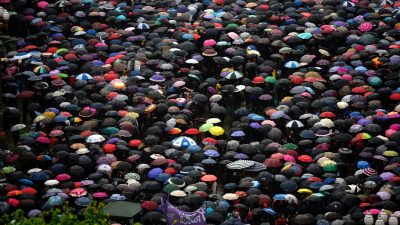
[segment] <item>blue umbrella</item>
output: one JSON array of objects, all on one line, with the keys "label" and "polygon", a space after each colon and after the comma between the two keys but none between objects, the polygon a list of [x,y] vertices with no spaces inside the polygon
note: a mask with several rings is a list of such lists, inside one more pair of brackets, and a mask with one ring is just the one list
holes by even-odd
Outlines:
[{"label": "blue umbrella", "polygon": [[265,120],[265,118],[257,114],[252,113],[247,115],[250,119],[257,121],[261,121]]},{"label": "blue umbrella", "polygon": [[50,176],[43,172],[38,172],[31,174],[30,179],[34,181],[44,181],[50,179]]},{"label": "blue umbrella", "polygon": [[45,203],[51,206],[55,206],[63,204],[63,203],[65,199],[59,196],[51,196],[47,202]]},{"label": "blue umbrella", "polygon": [[283,65],[287,68],[293,69],[296,68],[297,68],[301,65],[296,61],[289,61],[287,62]]},{"label": "blue umbrella", "polygon": [[276,200],[286,200],[285,195],[283,194],[277,194],[273,196],[273,199]]},{"label": "blue umbrella", "polygon": [[158,181],[163,182],[167,181],[171,176],[169,174],[163,173],[161,173],[157,175],[154,179]]},{"label": "blue umbrella", "polygon": [[194,35],[189,33],[186,33],[182,35],[182,38],[185,39],[190,40],[194,39]]},{"label": "blue umbrella", "polygon": [[220,155],[217,151],[213,150],[206,150],[203,154],[210,157],[219,157]]},{"label": "blue umbrella", "polygon": [[280,186],[282,189],[288,193],[290,193],[294,192],[297,188],[298,187],[296,183],[292,181],[288,180],[283,182],[282,182]]},{"label": "blue umbrella", "polygon": [[268,213],[268,214],[273,216],[277,214],[272,208],[263,208],[263,211],[267,213]]},{"label": "blue umbrella", "polygon": [[63,32],[61,28],[57,26],[51,26],[50,29],[51,31],[59,33]]},{"label": "blue umbrella", "polygon": [[85,197],[80,197],[76,199],[75,202],[77,205],[86,207],[87,206],[91,203],[91,200],[89,198]]},{"label": "blue umbrella", "polygon": [[154,179],[157,175],[162,173],[164,171],[160,168],[154,168],[150,170],[147,175],[148,177],[149,178]]},{"label": "blue umbrella", "polygon": [[176,138],[171,141],[174,147],[185,148],[186,148],[192,145],[196,145],[196,142],[191,138],[183,136]]},{"label": "blue umbrella", "polygon": [[18,182],[25,185],[30,186],[34,186],[34,184],[31,180],[27,179],[23,178],[25,179],[19,179]]},{"label": "blue umbrella", "polygon": [[150,27],[148,24],[144,23],[139,23],[137,27],[139,30],[148,30]]},{"label": "blue umbrella", "polygon": [[54,118],[54,122],[59,123],[60,123],[64,122],[68,120],[68,117],[64,116],[59,116],[61,115],[57,116]]},{"label": "blue umbrella", "polygon": [[192,153],[197,152],[201,150],[201,147],[197,145],[190,145],[186,150],[187,152]]},{"label": "blue umbrella", "polygon": [[304,32],[306,33],[301,33],[297,36],[301,39],[306,40],[311,38],[312,36],[312,34],[308,32]]},{"label": "blue umbrella", "polygon": [[216,164],[217,162],[213,159],[205,159],[201,161],[201,163],[206,164]]},{"label": "blue umbrella", "polygon": [[93,78],[90,74],[86,73],[82,73],[80,74],[75,78],[78,80],[87,80],[85,81],[92,79]]}]

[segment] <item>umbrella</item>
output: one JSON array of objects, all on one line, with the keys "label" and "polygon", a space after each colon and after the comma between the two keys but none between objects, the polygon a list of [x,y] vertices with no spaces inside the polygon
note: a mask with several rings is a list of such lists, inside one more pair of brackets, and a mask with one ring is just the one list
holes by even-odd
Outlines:
[{"label": "umbrella", "polygon": [[289,61],[287,62],[283,65],[287,68],[294,69],[300,67],[300,64],[296,61]]},{"label": "umbrella", "polygon": [[300,121],[296,120],[293,120],[289,121],[286,125],[286,127],[291,128],[299,128],[304,127],[304,124]]},{"label": "umbrella", "polygon": [[192,138],[184,136],[183,136],[175,138],[171,141],[173,146],[175,147],[182,148],[186,148],[192,145],[197,145],[195,141]]},{"label": "umbrella", "polygon": [[12,126],[10,130],[10,131],[14,132],[15,131],[19,131],[25,128],[27,126],[24,124],[17,124],[13,126]]},{"label": "umbrella", "polygon": [[224,133],[224,129],[222,127],[218,126],[214,126],[210,128],[209,131],[212,135],[217,136],[223,135]]},{"label": "umbrella", "polygon": [[232,162],[226,165],[227,168],[233,170],[240,170],[244,169],[249,168],[255,164],[255,162],[250,160],[238,160],[233,162]]},{"label": "umbrella", "polygon": [[110,202],[105,205],[103,209],[103,212],[108,214],[112,217],[116,217],[131,218],[138,214],[142,211],[142,208],[140,204],[126,201],[117,201],[113,202]]}]

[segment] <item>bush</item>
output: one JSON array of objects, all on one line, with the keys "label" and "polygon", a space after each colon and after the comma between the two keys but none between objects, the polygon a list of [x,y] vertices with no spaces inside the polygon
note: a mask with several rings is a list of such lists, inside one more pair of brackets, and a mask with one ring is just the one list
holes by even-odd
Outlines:
[{"label": "bush", "polygon": [[28,218],[24,215],[24,211],[20,209],[17,210],[10,215],[4,214],[0,219],[0,224],[9,225],[109,225],[108,215],[103,212],[104,204],[94,202],[87,207],[84,211],[82,216],[78,216],[77,214],[72,212],[68,209],[68,205],[64,205],[61,209],[59,208],[55,208],[44,212],[40,215],[36,217]]}]

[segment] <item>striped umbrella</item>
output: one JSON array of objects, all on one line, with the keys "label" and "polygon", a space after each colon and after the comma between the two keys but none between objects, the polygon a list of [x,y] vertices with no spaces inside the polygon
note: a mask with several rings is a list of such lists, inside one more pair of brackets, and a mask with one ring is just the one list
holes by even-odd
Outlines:
[{"label": "striped umbrella", "polygon": [[182,136],[177,138],[176,138],[171,141],[174,147],[185,148],[186,148],[192,145],[196,145],[196,143],[192,138],[184,136]]},{"label": "striped umbrella", "polygon": [[286,62],[284,66],[287,68],[294,69],[294,68],[298,68],[300,65],[297,61],[289,61],[287,62]]},{"label": "striped umbrella", "polygon": [[75,78],[78,80],[87,80],[85,81],[92,79],[93,78],[90,74],[86,73],[82,73],[80,74]]},{"label": "striped umbrella", "polygon": [[233,170],[240,170],[248,168],[254,165],[255,163],[255,161],[249,160],[238,160],[233,162],[232,162],[226,165],[227,168]]},{"label": "striped umbrella", "polygon": [[233,71],[233,72],[228,73],[225,78],[231,80],[233,80],[238,79],[243,77],[243,74],[237,71]]}]

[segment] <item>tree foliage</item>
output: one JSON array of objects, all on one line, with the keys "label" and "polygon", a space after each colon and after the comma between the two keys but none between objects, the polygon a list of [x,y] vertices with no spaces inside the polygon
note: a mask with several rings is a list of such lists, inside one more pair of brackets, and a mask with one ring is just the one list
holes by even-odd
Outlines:
[{"label": "tree foliage", "polygon": [[9,225],[108,225],[110,224],[108,215],[102,211],[104,207],[104,203],[98,203],[94,202],[86,208],[82,214],[83,215],[78,215],[70,210],[66,204],[61,208],[54,208],[48,211],[44,212],[38,216],[29,218],[25,216],[24,211],[20,209],[17,210],[11,214],[5,214],[0,217],[0,224]]}]

